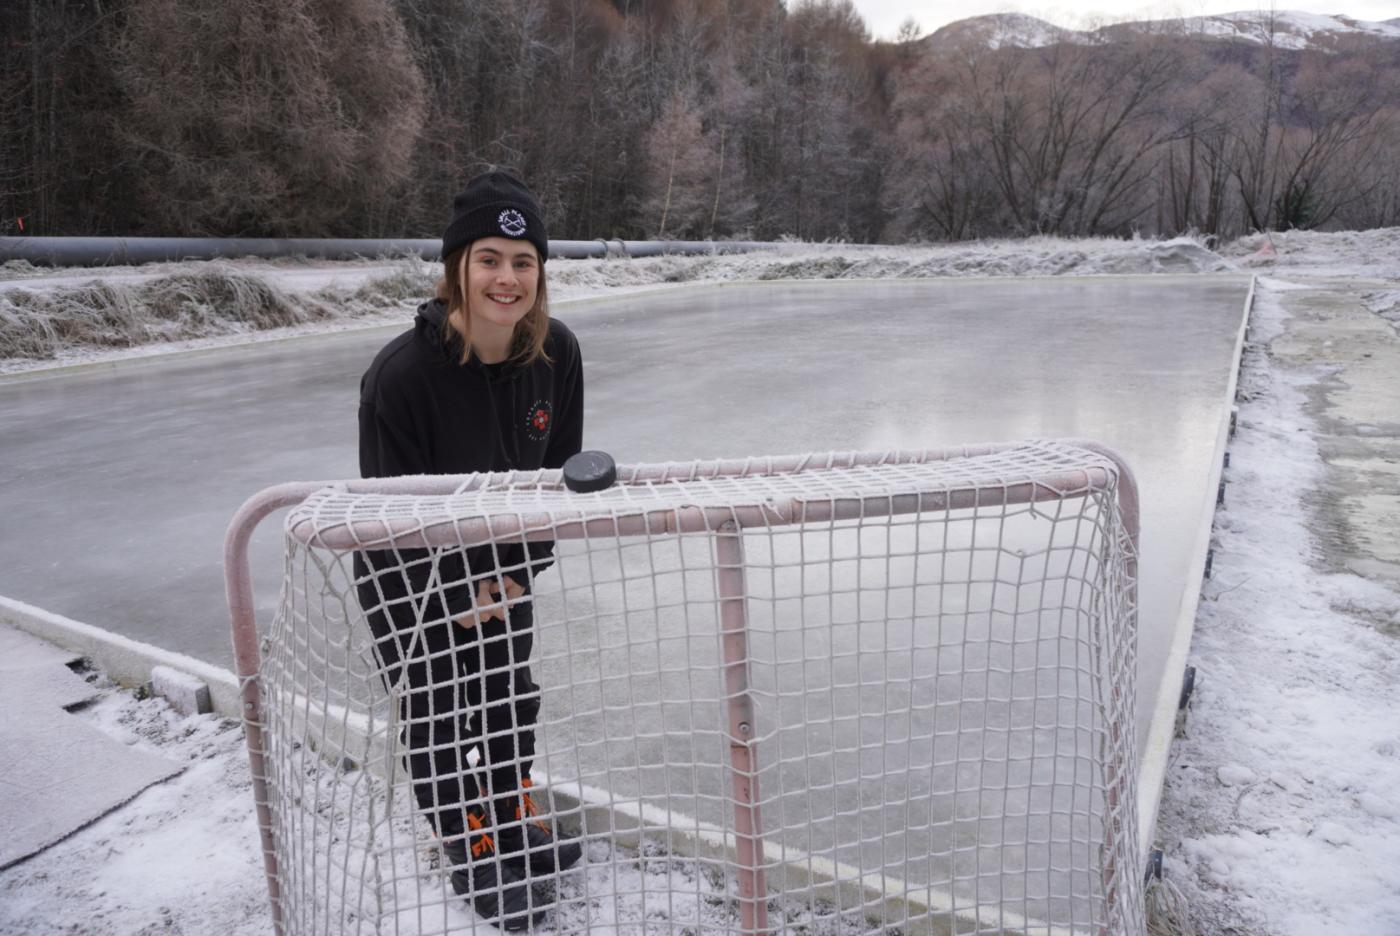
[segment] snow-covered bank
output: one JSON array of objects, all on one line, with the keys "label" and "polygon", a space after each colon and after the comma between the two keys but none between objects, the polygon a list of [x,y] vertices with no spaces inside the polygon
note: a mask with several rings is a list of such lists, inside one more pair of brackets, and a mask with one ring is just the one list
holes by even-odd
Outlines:
[{"label": "snow-covered bank", "polygon": [[[0,374],[95,361],[102,361],[401,322],[432,289],[438,267],[412,257],[394,261],[359,261],[340,264],[251,260],[195,262],[81,270],[37,268],[15,261],[0,268]],[[1079,275],[1223,272],[1236,267],[1190,237],[1164,241],[1040,238],[902,247],[791,244],[772,251],[723,256],[681,255],[639,259],[554,260],[547,267],[552,298],[565,301],[661,287],[743,280]]]},{"label": "snow-covered bank", "polygon": [[426,264],[407,259],[389,265],[348,265],[346,270],[308,270],[225,262],[156,264],[154,269],[91,270],[89,282],[74,282],[72,275],[0,282],[0,373],[248,342],[397,321],[433,286]]},{"label": "snow-covered bank", "polygon": [[1220,246],[1219,254],[1244,268],[1266,272],[1271,269],[1285,270],[1294,275],[1324,277],[1361,276],[1400,277],[1400,227],[1364,231],[1317,232],[1301,230],[1254,234]]},{"label": "snow-covered bank", "polygon": [[[415,258],[329,263],[288,258],[154,264],[139,267],[39,268],[17,260],[0,266],[0,374],[285,338],[300,335],[406,322],[418,300],[430,293],[438,268]],[[773,251],[721,256],[670,256],[640,259],[555,260],[547,267],[552,298],[563,301],[649,289],[742,280],[1096,275],[1288,270],[1308,275],[1380,275],[1400,267],[1400,228],[1360,232],[1259,234],[1211,250],[1206,238],[1181,237],[1166,241],[1047,237],[905,246],[787,244]]]},{"label": "snow-covered bank", "polygon": [[1400,593],[1383,584],[1350,574],[1328,574],[1315,522],[1328,468],[1319,453],[1317,422],[1306,412],[1307,394],[1320,375],[1281,368],[1270,360],[1268,346],[1286,327],[1283,293],[1299,287],[1279,280],[1263,280],[1257,296],[1253,336],[1242,369],[1238,436],[1232,441],[1226,506],[1217,513],[1215,574],[1204,586],[1190,658],[1199,671],[1186,733],[1173,746],[1157,835],[1165,848],[1168,877],[1187,894],[1197,934],[1229,933],[1254,936],[1324,936],[1328,934],[1400,934],[1400,781]]}]

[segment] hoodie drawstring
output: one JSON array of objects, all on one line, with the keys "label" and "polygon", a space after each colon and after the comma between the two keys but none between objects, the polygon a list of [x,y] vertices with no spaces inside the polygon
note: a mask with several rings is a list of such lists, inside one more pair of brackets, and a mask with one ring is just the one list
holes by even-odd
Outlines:
[{"label": "hoodie drawstring", "polygon": [[[506,431],[502,426],[496,398],[493,387],[494,375],[483,368],[482,374],[485,380],[495,431],[496,450],[501,454],[508,468],[515,471],[520,462],[520,443],[516,433],[509,433],[515,449],[513,458],[505,443]],[[510,398],[511,414],[515,412],[516,398],[516,388],[513,380],[510,385]]]}]

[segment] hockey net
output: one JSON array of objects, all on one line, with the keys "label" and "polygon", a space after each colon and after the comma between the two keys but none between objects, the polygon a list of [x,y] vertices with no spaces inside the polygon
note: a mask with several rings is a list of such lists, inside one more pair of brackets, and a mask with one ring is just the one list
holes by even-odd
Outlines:
[{"label": "hockey net", "polygon": [[[1103,451],[1054,441],[933,453],[871,453],[621,467],[615,486],[589,495],[566,491],[558,471],[344,483],[319,489],[295,506],[285,522],[285,575],[277,615],[261,644],[249,734],[275,918],[280,933],[496,933],[448,883],[448,861],[418,803],[405,759],[407,668],[388,665],[367,619],[392,612],[403,629],[449,627],[469,646],[473,633],[431,598],[463,585],[461,556],[488,554],[506,565],[466,574],[528,581],[535,639],[529,665],[541,692],[532,774],[536,801],[565,834],[581,836],[585,856],[574,869],[532,879],[531,892],[555,932],[994,933],[1138,934],[1144,926],[1135,824],[1135,491],[1122,464]],[[549,571],[509,560],[542,541],[555,543]],[[368,585],[387,573],[415,586],[405,602]],[[468,722],[477,714],[467,692],[453,690],[459,710],[434,713]],[[486,788],[479,746],[461,767]],[[368,570],[356,553],[380,557]]]}]

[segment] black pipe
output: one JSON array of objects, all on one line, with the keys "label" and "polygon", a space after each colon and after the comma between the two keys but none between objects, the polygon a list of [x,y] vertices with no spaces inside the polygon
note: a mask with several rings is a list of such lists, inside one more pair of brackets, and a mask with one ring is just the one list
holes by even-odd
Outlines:
[{"label": "black pipe", "polygon": [[[99,266],[241,257],[270,258],[296,256],[328,260],[341,260],[416,255],[427,261],[440,260],[440,241],[436,239],[320,239],[109,237],[0,237],[0,262],[23,260],[38,266]],[[726,241],[631,241],[603,240],[553,240],[549,242],[550,257],[574,259],[596,257],[647,257],[665,254],[724,254],[776,248],[775,243]]]}]

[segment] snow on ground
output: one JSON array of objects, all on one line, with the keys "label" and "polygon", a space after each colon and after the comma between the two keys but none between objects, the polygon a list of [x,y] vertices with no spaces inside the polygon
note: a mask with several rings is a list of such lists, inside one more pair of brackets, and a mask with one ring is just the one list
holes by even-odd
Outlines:
[{"label": "snow on ground", "polygon": [[181,775],[147,790],[130,803],[38,855],[0,873],[0,934],[43,936],[61,933],[107,934],[220,933],[229,936],[265,936],[269,929],[256,822],[251,809],[252,793],[241,729],[237,723],[208,716],[180,717],[159,700],[138,701],[131,693],[107,685],[99,699],[79,713],[96,727],[124,742],[188,765]]},{"label": "snow on ground", "polygon": [[[1400,592],[1362,577],[1320,571],[1320,540],[1310,526],[1324,468],[1306,403],[1309,386],[1326,375],[1284,370],[1262,348],[1287,325],[1284,296],[1294,279],[1325,286],[1328,279],[1366,276],[1383,284],[1365,300],[1375,313],[1394,320],[1400,291],[1400,229],[1360,233],[1261,235],[1211,251],[1197,239],[1166,242],[1034,240],[904,248],[794,245],[749,256],[551,262],[549,271],[555,298],[574,298],[675,284],[764,278],[1182,272],[1242,269],[1274,274],[1259,283],[1254,341],[1245,358],[1239,435],[1233,441],[1227,507],[1218,515],[1216,573],[1206,586],[1191,656],[1201,673],[1186,733],[1174,749],[1159,825],[1169,877],[1190,901],[1198,932],[1256,936],[1400,935],[1400,693]],[[116,736],[190,764],[189,769],[56,846],[0,874],[0,934],[265,934],[269,931],[246,763],[237,725],[209,717],[180,718],[160,703],[111,688],[83,715]],[[681,875],[697,902],[675,909],[676,918],[729,912],[720,902],[703,899],[692,865],[654,856],[626,856],[614,864],[606,844],[592,849],[586,888],[602,894],[635,887],[612,881],[612,873]],[[350,319],[335,318],[261,334],[263,338],[406,319],[411,300],[394,308]],[[645,932],[640,906],[608,900],[619,931]],[[129,356],[132,350],[65,351],[58,362]],[[276,283],[284,266],[270,264],[256,273]]]},{"label": "snow on ground", "polygon": [[1260,10],[1238,12],[1189,18],[1185,22],[1189,32],[1222,37],[1242,39],[1261,44],[1271,44],[1284,49],[1304,49],[1314,45],[1316,36],[1366,35],[1379,38],[1400,38],[1400,28],[1385,22],[1357,21],[1341,15],[1329,15],[1293,10],[1272,10],[1261,6]]},{"label": "snow on ground", "polygon": [[[104,684],[99,699],[78,713],[94,726],[127,743],[188,765],[181,775],[147,790],[134,801],[34,857],[0,873],[0,934],[7,936],[155,936],[159,934],[267,936],[271,929],[246,749],[238,722],[211,716],[179,716],[160,699],[140,699],[94,675],[90,678]],[[584,931],[640,934],[648,932],[733,931],[739,927],[734,883],[693,861],[672,857],[649,845],[640,853],[591,839],[582,865],[559,879],[552,915],[533,932],[576,933]],[[413,911],[402,912],[392,923],[393,933],[491,932],[449,889],[424,823],[420,830],[425,847],[395,870],[394,890]],[[862,917],[824,911],[818,919],[806,907],[778,908],[790,928],[816,936],[832,936],[869,931]]]},{"label": "snow on ground", "polygon": [[1400,331],[1400,289],[1381,289],[1368,293],[1363,297],[1368,307],[1372,311]]},{"label": "snow on ground", "polygon": [[1271,232],[1247,236],[1222,246],[1218,252],[1244,269],[1253,271],[1286,270],[1292,275],[1315,277],[1377,276],[1394,278],[1400,275],[1400,227],[1365,231],[1320,232],[1312,231]]},{"label": "snow on ground", "polygon": [[1238,434],[1232,443],[1226,506],[1217,513],[1215,572],[1204,588],[1191,654],[1199,678],[1185,736],[1174,742],[1159,825],[1170,878],[1186,892],[1201,932],[1291,936],[1400,935],[1400,713],[1400,593],[1356,575],[1319,572],[1318,541],[1308,529],[1325,468],[1313,437],[1318,429],[1305,411],[1306,391],[1317,375],[1290,373],[1271,365],[1263,347],[1285,327],[1280,295],[1292,284],[1263,279],[1254,310],[1254,342],[1244,360]]}]

